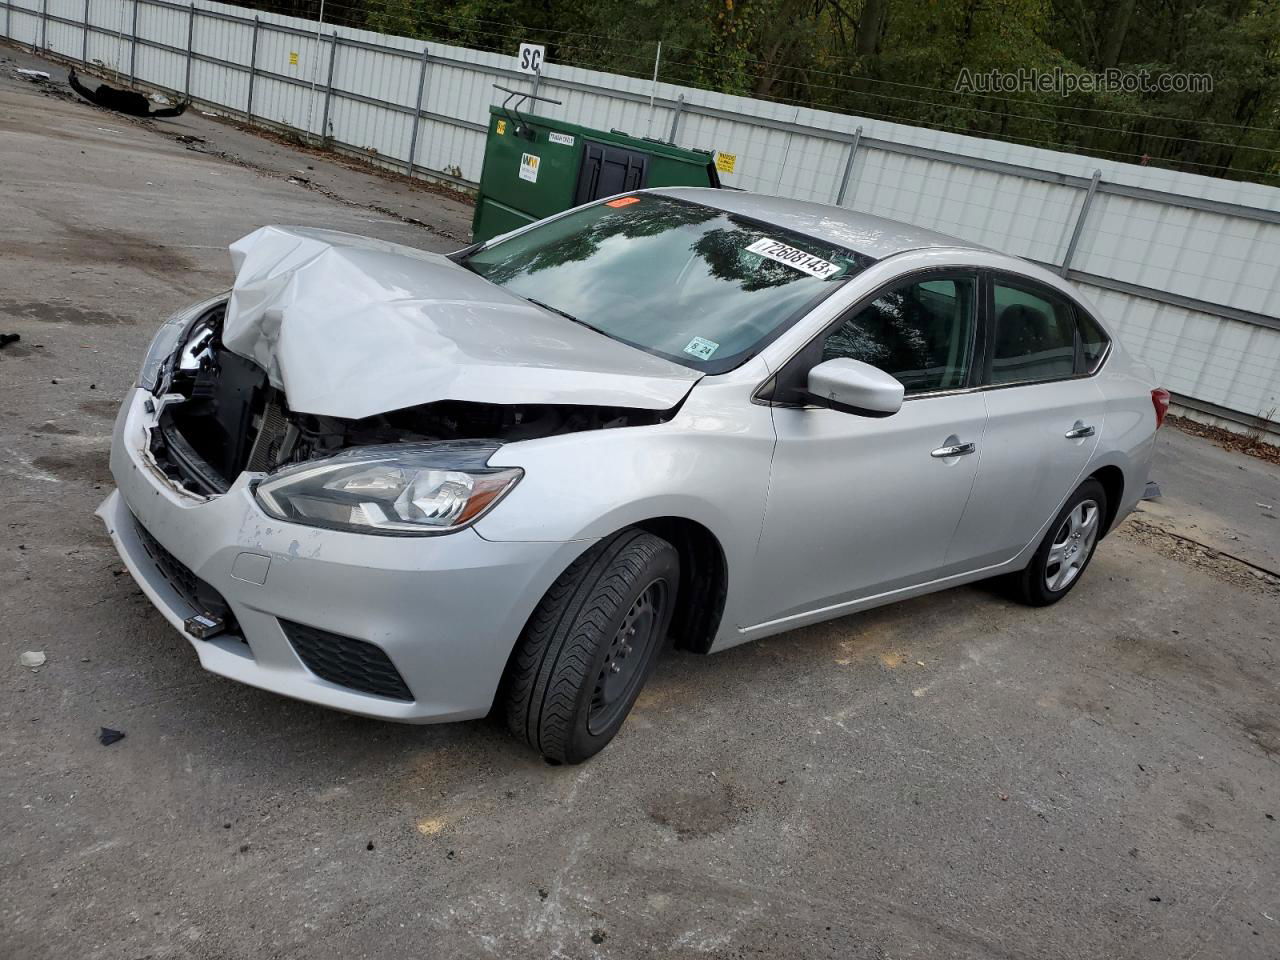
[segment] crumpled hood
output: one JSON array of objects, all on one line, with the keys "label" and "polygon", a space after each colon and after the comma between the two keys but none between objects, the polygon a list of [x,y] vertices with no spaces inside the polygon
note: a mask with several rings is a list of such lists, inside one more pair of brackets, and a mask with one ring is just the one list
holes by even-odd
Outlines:
[{"label": "crumpled hood", "polygon": [[518,404],[543,403],[667,409],[677,404],[702,375],[694,370],[632,348],[510,294],[441,255],[340,232],[297,227],[264,226],[230,247],[236,275],[222,331],[226,348],[259,364],[295,411],[353,419],[441,400]]}]

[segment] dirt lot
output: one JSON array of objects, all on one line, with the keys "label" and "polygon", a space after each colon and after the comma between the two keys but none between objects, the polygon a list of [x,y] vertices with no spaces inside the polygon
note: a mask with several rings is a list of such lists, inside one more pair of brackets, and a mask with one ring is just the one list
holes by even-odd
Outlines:
[{"label": "dirt lot", "polygon": [[[173,123],[134,123],[12,78],[13,62],[0,62],[0,331],[22,334],[0,359],[0,958],[40,958],[635,957],[1029,957],[1274,958],[1280,954],[1280,592],[1265,572],[1280,542],[1278,466],[1219,450],[1203,439],[1167,434],[1158,472],[1168,497],[1105,541],[1082,586],[1057,607],[1031,612],[984,588],[961,589],[784,635],[707,659],[678,654],[665,661],[617,743],[582,768],[550,768],[487,721],[419,729],[360,720],[298,704],[208,675],[122,570],[92,511],[108,491],[107,450],[112,419],[157,321],[172,309],[228,286],[227,243],[267,221],[324,225],[440,250],[459,246],[468,209],[439,194],[264,142],[193,112]],[[110,747],[96,740],[102,725],[128,734]],[[19,664],[26,650],[46,654],[39,670]]]}]

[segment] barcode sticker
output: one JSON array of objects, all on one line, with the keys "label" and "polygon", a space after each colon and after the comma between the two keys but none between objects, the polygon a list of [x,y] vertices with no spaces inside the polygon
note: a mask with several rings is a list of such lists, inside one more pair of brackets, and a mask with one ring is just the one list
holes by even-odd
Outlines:
[{"label": "barcode sticker", "polygon": [[771,238],[763,237],[745,248],[751,252],[790,266],[809,275],[822,279],[829,278],[841,270],[840,266]]}]

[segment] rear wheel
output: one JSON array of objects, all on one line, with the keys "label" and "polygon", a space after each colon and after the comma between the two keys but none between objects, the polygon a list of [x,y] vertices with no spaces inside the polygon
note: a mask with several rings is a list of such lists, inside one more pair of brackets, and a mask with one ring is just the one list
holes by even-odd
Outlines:
[{"label": "rear wheel", "polygon": [[669,542],[644,531],[631,528],[590,549],[563,573],[537,607],[517,644],[503,684],[508,727],[551,761],[577,763],[603,749],[619,730],[663,648],[673,612],[679,578],[679,554]]},{"label": "rear wheel", "polygon": [[1020,601],[1034,606],[1044,606],[1057,602],[1075,586],[1091,560],[1101,533],[1107,509],[1106,491],[1098,480],[1088,479],[1073,493],[1049,527],[1043,540],[1027,567],[1012,579],[1013,592]]}]

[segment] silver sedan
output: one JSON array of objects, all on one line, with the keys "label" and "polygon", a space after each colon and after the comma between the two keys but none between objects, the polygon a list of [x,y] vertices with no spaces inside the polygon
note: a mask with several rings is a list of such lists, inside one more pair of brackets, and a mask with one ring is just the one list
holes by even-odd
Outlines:
[{"label": "silver sedan", "polygon": [[1139,501],[1168,396],[1108,333],[1097,311],[1071,284],[1029,263],[914,227],[829,207],[723,190],[667,189],[635,192],[569,211],[448,257],[335,232],[268,226],[232,245],[235,282],[230,293],[179,312],[160,328],[116,425],[111,462],[117,487],[99,511],[127,567],[162,614],[187,637],[207,670],[278,693],[366,716],[416,722],[465,719],[501,710],[514,733],[553,761],[581,762],[614,738],[666,644],[704,653],[961,583],[998,577],[1028,605],[1054,604],[1077,585],[1099,542]]}]

